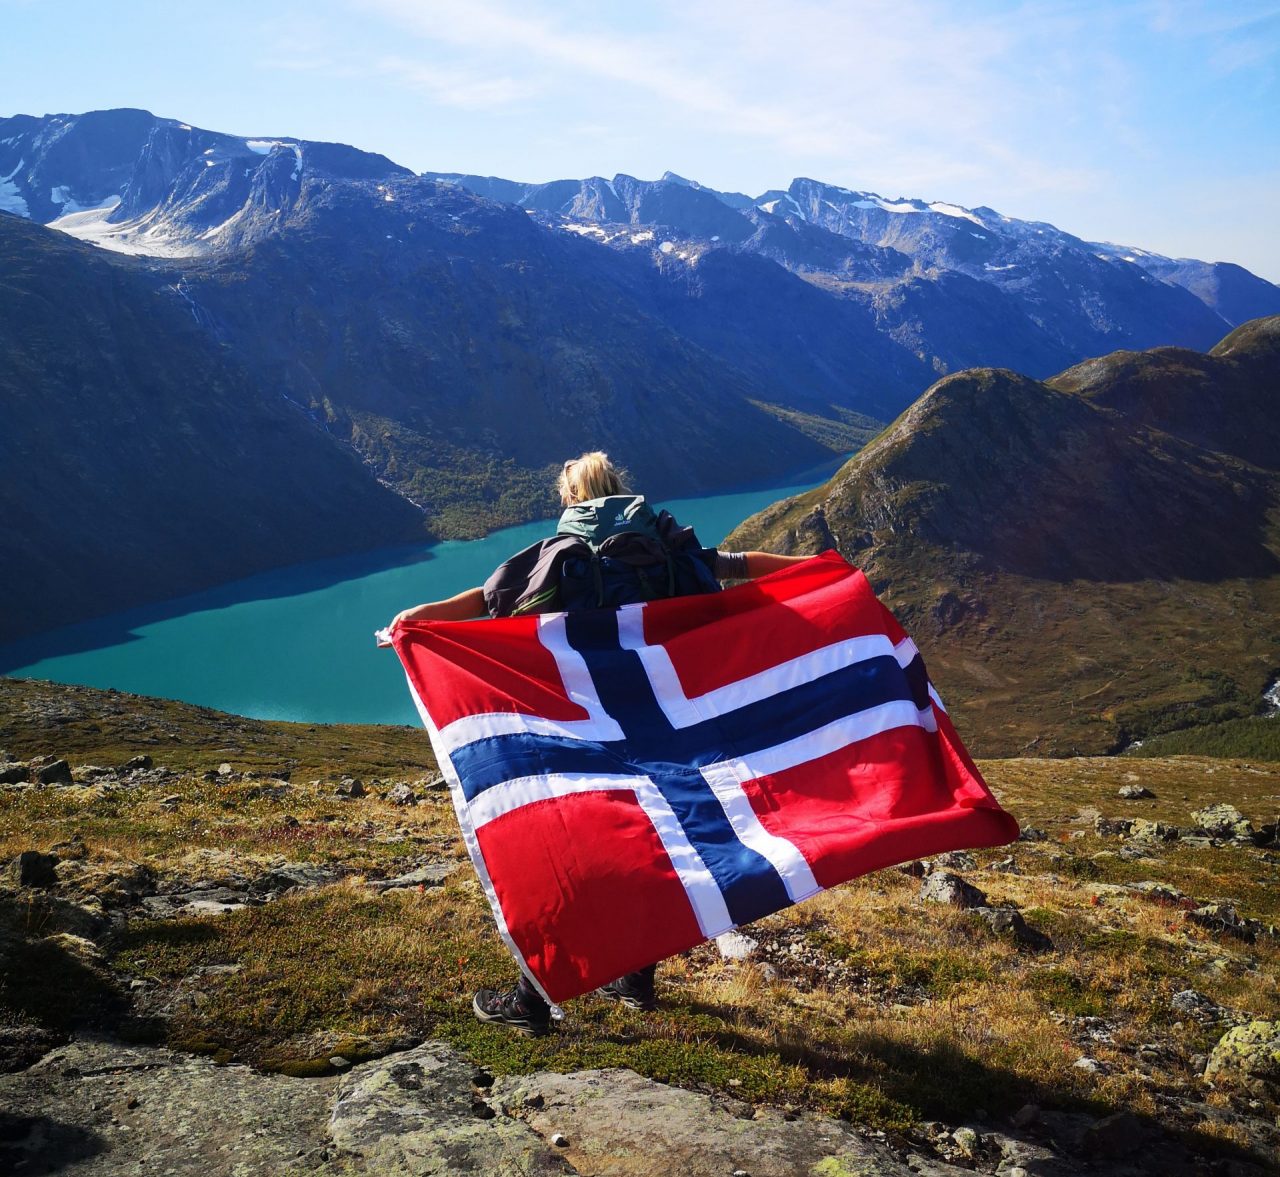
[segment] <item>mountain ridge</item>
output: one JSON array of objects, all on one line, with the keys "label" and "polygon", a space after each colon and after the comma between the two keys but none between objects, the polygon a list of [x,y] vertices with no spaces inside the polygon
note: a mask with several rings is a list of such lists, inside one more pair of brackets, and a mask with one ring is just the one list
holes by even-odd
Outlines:
[{"label": "mountain ridge", "polygon": [[1157,732],[1254,713],[1280,663],[1280,472],[1273,447],[1280,316],[1239,327],[1207,356],[1172,348],[1102,357],[1045,382],[992,368],[956,374],[939,381],[821,488],[775,505],[744,523],[725,543],[807,554],[832,546],[860,567],[922,645],[943,696],[953,699],[963,730],[982,755],[1105,753]]}]

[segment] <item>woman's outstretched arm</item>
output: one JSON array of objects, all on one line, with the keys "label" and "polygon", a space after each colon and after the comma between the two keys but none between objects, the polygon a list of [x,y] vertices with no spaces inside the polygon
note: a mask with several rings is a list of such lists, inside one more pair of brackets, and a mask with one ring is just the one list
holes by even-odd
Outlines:
[{"label": "woman's outstretched arm", "polygon": [[789,556],[757,551],[750,551],[743,554],[746,562],[747,578],[754,579],[772,573],[790,565],[802,562],[811,558],[810,556]]},{"label": "woman's outstretched arm", "polygon": [[457,621],[487,616],[482,588],[476,587],[464,591],[444,600],[425,603],[402,611],[396,615],[391,624],[393,626],[401,621],[422,620]]}]

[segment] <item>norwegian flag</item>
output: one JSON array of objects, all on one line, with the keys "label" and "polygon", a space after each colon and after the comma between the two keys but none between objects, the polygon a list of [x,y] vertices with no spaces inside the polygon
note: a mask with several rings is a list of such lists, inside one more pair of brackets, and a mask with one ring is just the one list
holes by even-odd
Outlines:
[{"label": "norwegian flag", "polygon": [[599,610],[481,621],[400,623],[390,634],[451,791],[463,836],[505,942],[546,997],[560,1002],[869,871],[952,849],[1003,844],[1017,838],[1018,826],[993,799],[926,676],[920,653],[858,571],[833,551],[722,593]]}]

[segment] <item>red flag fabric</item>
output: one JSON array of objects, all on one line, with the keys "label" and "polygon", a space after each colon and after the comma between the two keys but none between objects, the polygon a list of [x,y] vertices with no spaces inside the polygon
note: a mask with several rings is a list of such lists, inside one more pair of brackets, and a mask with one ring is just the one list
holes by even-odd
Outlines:
[{"label": "red flag fabric", "polygon": [[520,965],[551,1001],[562,1001],[869,871],[956,848],[1000,845],[1018,837],[1017,823],[994,800],[930,684],[919,652],[858,571],[833,551],[756,581],[718,593],[601,610],[481,621],[400,623],[391,636],[451,792],[463,836],[503,937]]}]

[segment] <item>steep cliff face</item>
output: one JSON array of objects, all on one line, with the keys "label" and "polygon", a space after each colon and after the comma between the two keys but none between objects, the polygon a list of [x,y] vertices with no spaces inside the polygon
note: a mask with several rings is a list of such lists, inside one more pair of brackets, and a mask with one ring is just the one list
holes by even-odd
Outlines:
[{"label": "steep cliff face", "polygon": [[938,382],[825,486],[753,517],[727,542],[802,552],[833,546],[861,567],[926,648],[937,682],[986,753],[1106,751],[1138,735],[1254,711],[1280,660],[1280,474],[1275,422],[1280,376],[1280,317],[1242,326],[1206,356],[1177,349],[1118,354],[1085,363],[1046,383],[994,369],[961,373]]},{"label": "steep cliff face", "polygon": [[162,599],[261,569],[425,537],[420,512],[375,481],[355,454],[332,440],[297,408],[259,385],[195,320],[181,290],[129,259],[117,259],[25,221],[0,215],[0,463],[0,560],[9,571],[0,590],[0,640],[138,603]]}]

